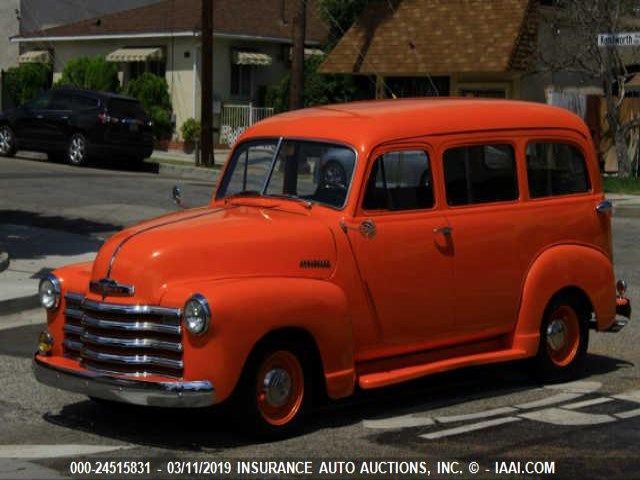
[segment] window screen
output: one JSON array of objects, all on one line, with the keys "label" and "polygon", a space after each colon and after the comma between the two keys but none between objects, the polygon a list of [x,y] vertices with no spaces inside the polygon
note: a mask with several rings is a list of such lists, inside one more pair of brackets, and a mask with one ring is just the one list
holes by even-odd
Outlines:
[{"label": "window screen", "polygon": [[532,198],[536,198],[585,192],[590,191],[590,185],[588,173],[583,155],[576,147],[563,143],[541,142],[527,144],[526,159],[529,193]]},{"label": "window screen", "polygon": [[503,144],[495,144],[452,148],[446,151],[443,158],[447,200],[448,204],[452,206],[487,203],[514,200],[518,198],[517,176],[514,150],[512,146]]},{"label": "window screen", "polygon": [[433,183],[428,155],[423,151],[402,151],[387,153],[377,158],[370,175],[362,207],[366,210],[408,210],[433,208],[434,204]]}]

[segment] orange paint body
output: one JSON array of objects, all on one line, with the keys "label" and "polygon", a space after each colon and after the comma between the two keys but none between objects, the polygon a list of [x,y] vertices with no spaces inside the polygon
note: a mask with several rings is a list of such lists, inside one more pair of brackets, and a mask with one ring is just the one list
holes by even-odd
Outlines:
[{"label": "orange paint body", "polygon": [[[211,325],[203,336],[181,331],[183,371],[180,381],[209,380],[215,387],[216,404],[232,395],[253,348],[267,335],[287,328],[307,333],[317,347],[328,395],[332,398],[348,397],[356,387],[375,388],[458,367],[536,356],[544,310],[554,295],[566,288],[579,289],[590,301],[598,330],[608,330],[615,318],[616,306],[609,217],[594,210],[604,198],[592,139],[584,123],[571,113],[543,105],[519,102],[444,99],[369,102],[308,109],[277,116],[251,127],[237,143],[266,138],[307,139],[350,146],[357,154],[350,189],[343,208],[304,204],[287,199],[264,196],[225,199],[216,194],[209,206],[172,214],[124,230],[105,242],[94,263],[65,267],[54,272],[62,284],[62,305],[48,314],[49,330],[55,339],[65,338],[65,294],[70,291],[97,302],[131,305],[152,305],[180,310],[192,294],[203,294],[211,307]],[[448,149],[487,144],[508,145],[515,153],[518,194],[513,200],[454,206],[448,203],[443,155]],[[432,209],[368,210],[362,206],[375,160],[382,154],[399,151],[425,151],[430,161],[434,201]],[[555,197],[530,198],[525,160],[527,145],[533,141],[558,142],[571,145],[584,156],[590,184],[588,191]],[[133,296],[103,296],[89,291],[89,282],[108,277],[136,288]],[[82,370],[81,362],[63,357],[63,348],[58,340],[47,363]],[[367,219],[375,225],[375,235],[368,236],[361,229]]]}]

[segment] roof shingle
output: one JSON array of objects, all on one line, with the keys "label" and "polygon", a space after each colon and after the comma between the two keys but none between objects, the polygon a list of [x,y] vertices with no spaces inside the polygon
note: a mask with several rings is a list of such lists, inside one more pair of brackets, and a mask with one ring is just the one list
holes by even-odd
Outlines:
[{"label": "roof shingle", "polygon": [[373,2],[368,5],[359,19],[348,31],[329,55],[321,67],[323,73],[345,73],[407,75],[424,74],[439,75],[461,72],[501,72],[524,69],[535,44],[537,28],[534,12],[536,1],[524,0],[402,0],[404,1]]},{"label": "roof shingle", "polygon": [[[167,0],[130,10],[121,11],[95,18],[23,34],[19,38],[94,36],[102,35],[192,32],[201,30],[201,0]],[[287,39],[291,38],[292,0],[270,0],[245,0],[223,1],[214,1],[213,21],[214,33],[230,34]],[[307,7],[307,42],[320,42],[327,38],[327,30],[316,11],[314,2],[310,1]]]}]

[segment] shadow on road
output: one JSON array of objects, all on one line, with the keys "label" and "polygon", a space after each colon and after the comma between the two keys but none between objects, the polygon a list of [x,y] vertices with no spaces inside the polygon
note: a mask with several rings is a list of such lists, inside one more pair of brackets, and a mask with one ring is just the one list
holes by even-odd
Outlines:
[{"label": "shadow on road", "polygon": [[56,216],[49,216],[31,212],[15,210],[0,210],[0,218],[4,219],[0,227],[0,243],[12,259],[38,259],[51,256],[71,256],[94,252],[98,250],[103,242],[97,238],[93,238],[92,235],[105,234],[120,230],[120,226],[107,223],[96,222],[78,218],[72,219]]},{"label": "shadow on road", "polygon": [[[67,428],[88,432],[132,444],[169,450],[204,451],[214,451],[258,443],[256,439],[241,433],[231,407],[224,405],[206,409],[190,410],[164,409],[115,404],[106,404],[87,400],[66,406],[58,413],[49,413],[44,416],[45,421]],[[366,419],[395,416],[427,411],[476,400],[488,399],[532,389],[541,386],[524,371],[522,362],[512,362],[507,364],[476,367],[431,376],[397,386],[370,391],[359,391],[351,398],[316,407],[306,421],[302,436],[319,430],[354,425]],[[605,374],[631,365],[627,362],[618,359],[590,354],[589,363],[592,367],[588,374]]]}]

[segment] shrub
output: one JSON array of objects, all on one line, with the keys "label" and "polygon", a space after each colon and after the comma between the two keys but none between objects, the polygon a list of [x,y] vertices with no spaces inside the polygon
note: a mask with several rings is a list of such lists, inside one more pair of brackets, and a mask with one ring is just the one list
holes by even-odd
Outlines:
[{"label": "shrub", "polygon": [[104,57],[97,56],[92,58],[86,57],[82,57],[71,60],[67,63],[63,71],[60,79],[56,82],[56,86],[70,86],[90,89],[108,92],[117,92],[119,89],[118,68],[116,64],[111,62],[107,62]]},{"label": "shrub", "polygon": [[163,78],[148,72],[129,82],[125,90],[127,95],[137,98],[151,118],[153,125],[154,137],[161,139],[166,139],[170,138],[173,130],[172,119],[172,108],[167,81]]},{"label": "shrub", "polygon": [[50,86],[52,69],[49,64],[37,63],[26,63],[10,68],[5,72],[4,77],[5,87],[8,94],[9,100],[13,105],[20,105],[36,97],[46,91]]},{"label": "shrub", "polygon": [[201,131],[201,127],[200,122],[193,118],[189,118],[182,124],[181,129],[181,134],[183,141],[188,142],[194,142],[199,140],[200,135]]}]

